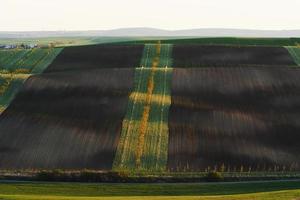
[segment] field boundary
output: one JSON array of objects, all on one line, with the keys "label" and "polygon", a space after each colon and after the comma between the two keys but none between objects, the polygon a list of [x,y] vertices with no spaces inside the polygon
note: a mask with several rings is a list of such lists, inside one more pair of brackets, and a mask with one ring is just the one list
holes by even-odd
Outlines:
[{"label": "field boundary", "polygon": [[221,179],[208,179],[208,172],[157,172],[132,172],[117,172],[107,171],[85,170],[55,170],[19,170],[15,171],[11,170],[0,170],[0,181],[40,181],[83,182],[96,182],[119,183],[127,182],[130,183],[155,183],[159,182],[172,183],[177,183],[181,182],[183,183],[206,182],[258,182],[296,180],[300,180],[300,171],[289,172],[285,171],[279,172],[267,172],[269,171],[261,172],[227,172],[221,173],[223,178]]}]

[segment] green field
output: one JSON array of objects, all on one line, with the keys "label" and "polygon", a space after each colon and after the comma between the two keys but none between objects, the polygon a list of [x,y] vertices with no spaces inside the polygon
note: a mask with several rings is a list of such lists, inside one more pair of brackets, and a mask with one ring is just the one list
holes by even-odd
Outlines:
[{"label": "green field", "polygon": [[[10,80],[9,84],[7,88],[1,95],[0,93],[0,108],[3,109],[5,109],[13,99],[16,94],[19,90],[19,88],[23,85],[24,79],[19,79],[18,78]],[[0,111],[1,114],[1,109]]]},{"label": "green field", "polygon": [[5,72],[20,73],[41,73],[44,69],[46,67],[52,62],[55,57],[59,54],[62,49],[60,48],[49,48],[45,49],[36,49],[24,50],[20,49],[8,50],[0,50],[0,67],[1,73]]},{"label": "green field", "polygon": [[199,183],[149,184],[95,184],[73,183],[0,183],[0,199],[3,200],[26,199],[30,200],[45,199],[108,199],[118,199],[122,200],[129,199],[176,199],[180,200],[187,199],[209,199],[213,200],[218,199],[226,200],[247,199],[259,199],[291,200],[300,197],[300,181],[278,181],[276,182],[265,182],[231,183]]},{"label": "green field", "polygon": [[135,87],[130,95],[127,112],[123,124],[120,142],[114,162],[113,170],[134,170],[161,171],[166,170],[168,142],[168,112],[171,101],[170,92],[170,87],[172,75],[172,58],[171,60],[172,45],[158,43],[160,44],[146,44],[144,50],[140,65],[140,66],[135,69]]}]

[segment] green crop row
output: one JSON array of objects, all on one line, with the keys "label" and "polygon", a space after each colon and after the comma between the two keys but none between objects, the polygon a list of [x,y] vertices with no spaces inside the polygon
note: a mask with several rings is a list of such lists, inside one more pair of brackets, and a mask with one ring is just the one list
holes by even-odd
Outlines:
[{"label": "green crop row", "polygon": [[173,63],[172,54],[173,45],[171,44],[165,44],[161,45],[161,50],[160,61],[159,66],[164,68],[167,67],[171,67]]},{"label": "green crop row", "polygon": [[146,44],[144,48],[144,49],[142,57],[140,64],[140,67],[145,68],[151,68],[153,59],[155,57],[156,53],[155,44]]},{"label": "green crop row", "polygon": [[0,56],[2,59],[0,61],[0,69],[3,70],[8,70],[14,66],[18,61],[28,53],[28,50],[1,50],[0,52]]}]

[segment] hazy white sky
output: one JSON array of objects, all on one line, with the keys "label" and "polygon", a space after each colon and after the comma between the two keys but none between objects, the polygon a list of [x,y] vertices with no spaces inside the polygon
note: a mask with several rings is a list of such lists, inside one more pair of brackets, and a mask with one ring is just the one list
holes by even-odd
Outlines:
[{"label": "hazy white sky", "polygon": [[300,0],[1,0],[0,19],[0,31],[19,31],[42,30],[93,30],[108,29],[128,27],[149,27],[169,29],[212,28],[238,28],[261,29],[300,29]]}]

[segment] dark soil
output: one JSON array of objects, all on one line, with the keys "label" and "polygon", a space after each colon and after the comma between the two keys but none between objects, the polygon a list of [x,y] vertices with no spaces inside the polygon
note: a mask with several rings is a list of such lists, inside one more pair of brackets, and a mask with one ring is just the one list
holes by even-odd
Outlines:
[{"label": "dark soil", "polygon": [[6,111],[0,116],[0,169],[34,169],[38,168],[43,169],[111,169],[113,160],[120,136],[122,124],[127,108],[128,95],[133,86],[134,68],[130,69],[108,69],[78,70],[45,74],[31,77],[25,83],[22,89]]},{"label": "dark soil", "polygon": [[257,47],[253,46],[249,47],[241,46],[243,47],[235,46],[216,46],[194,45],[174,45],[173,50],[174,67],[207,67],[211,66],[220,67],[247,66],[253,66],[268,65],[272,66],[289,65],[296,65],[292,58],[286,49],[282,47]]},{"label": "dark soil", "polygon": [[77,46],[64,48],[64,49],[57,57],[54,61],[46,70],[46,72],[63,71],[67,70],[84,69],[114,68],[132,68],[139,67],[144,47],[144,45],[91,45],[87,46]]},{"label": "dark soil", "polygon": [[237,67],[235,68],[204,68],[174,69],[172,85],[172,102],[169,115],[169,143],[168,168],[174,171],[179,170],[189,170],[222,169],[222,164],[226,171],[271,170],[300,170],[300,147],[298,143],[300,139],[300,78],[300,69],[292,68],[269,68]]}]

